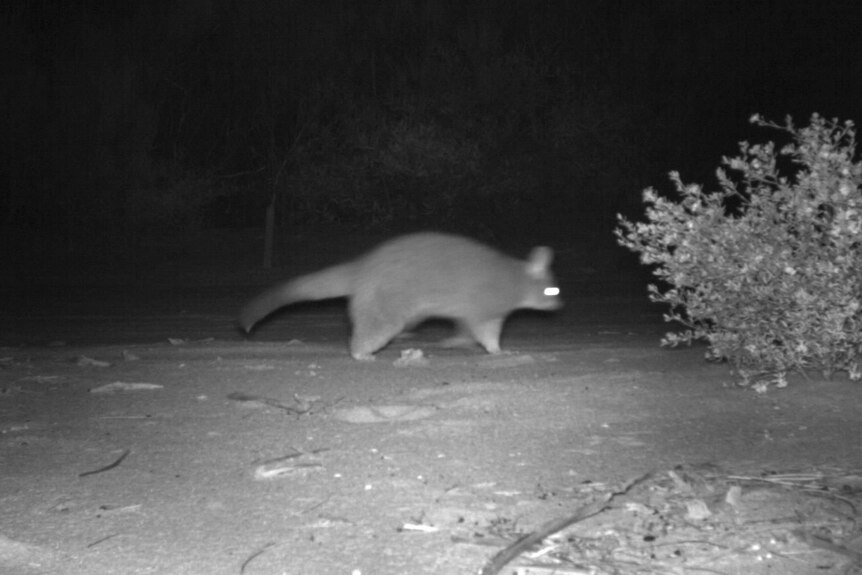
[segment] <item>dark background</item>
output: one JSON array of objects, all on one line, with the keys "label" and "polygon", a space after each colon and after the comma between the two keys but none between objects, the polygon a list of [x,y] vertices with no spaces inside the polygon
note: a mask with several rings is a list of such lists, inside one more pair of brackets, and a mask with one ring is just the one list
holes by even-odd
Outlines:
[{"label": "dark background", "polygon": [[491,0],[340,0],[14,1],[3,3],[0,36],[2,44],[0,210],[5,251],[26,249],[83,254],[106,250],[125,254],[161,239],[220,229],[262,227],[266,203],[277,196],[279,230],[343,228],[388,233],[425,228],[452,229],[499,242],[517,236],[578,244],[612,240],[616,212],[637,216],[643,187],[669,188],[666,172],[679,169],[685,181],[711,185],[722,155],[734,155],[740,140],[764,141],[778,135],[748,125],[753,112],[781,122],[788,113],[801,125],[815,112],[840,119],[862,120],[862,11],[859,0],[808,2],[757,1]]}]

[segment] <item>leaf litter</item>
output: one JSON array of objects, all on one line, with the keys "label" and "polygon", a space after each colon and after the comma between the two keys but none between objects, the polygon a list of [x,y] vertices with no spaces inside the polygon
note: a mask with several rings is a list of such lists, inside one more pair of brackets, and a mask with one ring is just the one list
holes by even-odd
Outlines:
[{"label": "leaf litter", "polygon": [[[595,485],[586,486],[581,494],[588,501],[570,515],[551,520],[529,533],[513,531],[505,535],[515,540],[489,560],[480,575],[577,575],[692,574],[823,573],[862,574],[862,534],[859,511],[862,500],[862,473],[836,470],[781,474],[769,471],[758,476],[730,475],[713,466],[682,466],[640,477],[616,489],[606,486],[598,492]],[[490,534],[500,538],[499,521],[485,533],[472,533],[473,538],[454,538],[458,543],[478,542]]]}]

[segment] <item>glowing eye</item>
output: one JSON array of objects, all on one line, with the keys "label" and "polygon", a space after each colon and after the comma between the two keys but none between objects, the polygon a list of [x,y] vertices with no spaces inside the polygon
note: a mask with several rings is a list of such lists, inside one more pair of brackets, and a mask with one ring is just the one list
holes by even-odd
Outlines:
[{"label": "glowing eye", "polygon": [[554,296],[558,296],[560,292],[559,288],[555,287],[548,287],[544,289],[544,295],[553,297]]}]

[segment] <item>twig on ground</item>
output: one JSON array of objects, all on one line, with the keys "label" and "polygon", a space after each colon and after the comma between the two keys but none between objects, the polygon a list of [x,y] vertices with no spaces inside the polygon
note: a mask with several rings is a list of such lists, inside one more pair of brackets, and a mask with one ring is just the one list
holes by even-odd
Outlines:
[{"label": "twig on ground", "polygon": [[605,495],[599,500],[581,507],[573,515],[550,521],[541,526],[534,532],[524,535],[496,554],[491,559],[481,571],[481,575],[496,575],[510,562],[533,545],[573,524],[598,514],[609,508],[612,501],[616,498],[630,492],[632,488],[650,478],[653,473],[648,473],[626,483],[621,489]]},{"label": "twig on ground", "polygon": [[126,449],[114,462],[108,465],[94,470],[83,472],[78,475],[79,478],[100,473],[110,470],[120,465],[123,461],[131,452],[129,449]]},{"label": "twig on ground", "polygon": [[239,575],[244,575],[246,569],[249,564],[255,559],[264,553],[268,549],[272,547],[277,543],[274,542],[268,542],[259,549],[251,554],[242,564],[239,571]]}]

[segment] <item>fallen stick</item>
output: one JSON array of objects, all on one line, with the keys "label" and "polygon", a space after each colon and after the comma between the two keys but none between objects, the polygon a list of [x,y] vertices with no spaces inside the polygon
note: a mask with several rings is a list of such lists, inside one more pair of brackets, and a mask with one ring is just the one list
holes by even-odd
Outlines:
[{"label": "fallen stick", "polygon": [[97,469],[80,473],[78,476],[78,478],[96,474],[110,470],[120,465],[126,457],[130,454],[130,450],[126,449],[115,461],[108,465]]},{"label": "fallen stick", "polygon": [[599,500],[584,506],[580,508],[572,515],[547,522],[531,533],[522,536],[493,556],[480,573],[480,575],[497,575],[506,565],[535,544],[573,524],[598,514],[608,509],[615,498],[626,494],[635,486],[650,478],[653,473],[648,473],[626,483],[621,489],[607,494]]}]

